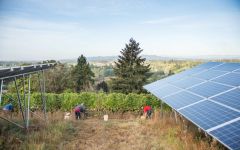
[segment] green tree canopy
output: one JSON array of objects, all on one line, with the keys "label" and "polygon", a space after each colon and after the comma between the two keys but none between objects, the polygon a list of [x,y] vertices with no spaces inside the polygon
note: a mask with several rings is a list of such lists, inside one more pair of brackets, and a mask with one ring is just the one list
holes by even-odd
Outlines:
[{"label": "green tree canopy", "polygon": [[150,70],[150,65],[146,65],[145,63],[146,59],[141,57],[140,54],[143,50],[139,47],[139,43],[137,43],[132,37],[129,42],[121,52],[121,56],[119,56],[117,62],[115,62],[114,72],[116,77],[114,78],[113,79],[113,83],[112,87],[114,91],[118,92],[129,93],[133,92],[137,93],[141,93],[143,90],[143,86],[150,74],[148,74]]},{"label": "green tree canopy", "polygon": [[94,78],[93,80],[94,74],[91,69],[89,64],[86,59],[87,58],[82,55],[78,58],[77,63],[77,65],[75,67],[73,71],[74,80],[75,84],[75,88],[77,92],[83,91],[87,91],[91,88],[93,83],[94,83]]}]

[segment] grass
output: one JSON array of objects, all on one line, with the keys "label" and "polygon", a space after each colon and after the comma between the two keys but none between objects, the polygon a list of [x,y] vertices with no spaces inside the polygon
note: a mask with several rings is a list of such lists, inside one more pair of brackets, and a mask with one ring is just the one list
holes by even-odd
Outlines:
[{"label": "grass", "polygon": [[[124,116],[115,114],[109,116],[110,120],[105,123],[102,118],[96,117],[83,120],[75,120],[63,121],[63,112],[57,112],[49,115],[49,121],[47,124],[38,120],[31,120],[38,126],[34,126],[27,134],[23,131],[5,122],[0,122],[1,127],[0,140],[0,149],[30,149],[41,150],[50,149],[66,149],[70,150],[75,149],[101,149],[105,150],[109,149],[132,150],[132,149],[141,150],[173,150],[195,150],[193,149],[203,150],[210,149],[208,150],[225,149],[220,144],[213,142],[211,138],[205,137],[203,133],[199,132],[196,127],[189,123],[183,124],[180,117],[177,124],[168,112],[164,114],[163,118],[160,118],[156,112],[152,120],[142,120],[137,116],[131,115],[129,114]],[[186,124],[190,127],[186,131]]]}]

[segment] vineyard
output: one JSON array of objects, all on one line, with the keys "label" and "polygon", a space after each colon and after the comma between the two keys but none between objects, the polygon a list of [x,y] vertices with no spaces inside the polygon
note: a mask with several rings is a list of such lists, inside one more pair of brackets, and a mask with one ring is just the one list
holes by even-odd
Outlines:
[{"label": "vineyard", "polygon": [[[112,93],[108,94],[104,93],[82,92],[84,93],[63,93],[59,94],[51,93],[46,93],[45,98],[46,98],[47,106],[47,111],[51,111],[52,112],[60,110],[65,111],[71,111],[75,106],[79,104],[84,103],[89,110],[100,111],[120,112],[133,111],[141,111],[143,106],[147,104],[152,106],[154,108],[159,108],[160,106],[160,102],[156,97],[149,94],[138,94],[132,93],[128,94],[116,93]],[[41,109],[42,104],[41,97],[41,93],[32,93],[31,96],[31,109],[37,110]],[[4,102],[8,102],[9,97],[17,98],[15,94],[10,96],[4,96],[3,99]],[[17,101],[13,101],[15,106],[17,106]],[[164,105],[166,109],[169,108],[165,105]]]}]

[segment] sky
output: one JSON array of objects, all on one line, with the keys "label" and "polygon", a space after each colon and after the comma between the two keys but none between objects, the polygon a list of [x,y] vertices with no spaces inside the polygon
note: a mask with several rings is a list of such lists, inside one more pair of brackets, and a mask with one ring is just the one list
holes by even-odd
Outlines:
[{"label": "sky", "polygon": [[143,50],[142,54],[147,55],[154,55],[176,57],[209,56],[210,55],[225,55],[240,56],[240,0],[0,0],[0,60],[24,60],[69,59],[76,58],[82,54],[88,57],[95,56],[105,56],[120,55],[120,51],[125,47],[131,37],[135,39]]}]

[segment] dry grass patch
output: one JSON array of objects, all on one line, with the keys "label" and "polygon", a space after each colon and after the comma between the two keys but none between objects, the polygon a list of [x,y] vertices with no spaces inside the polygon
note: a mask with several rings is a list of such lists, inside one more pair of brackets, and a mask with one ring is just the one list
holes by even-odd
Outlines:
[{"label": "dry grass patch", "polygon": [[[179,121],[176,125],[175,119],[169,116],[172,116],[167,113],[161,118],[156,114],[152,120],[141,120],[138,116],[137,118],[132,116],[128,118],[120,119],[115,119],[119,117],[112,116],[108,122],[104,122],[102,118],[91,118],[84,120],[74,120],[74,119],[67,121],[63,120],[64,113],[60,112],[57,113],[49,114],[49,122],[46,124],[43,122],[35,120],[35,124],[38,124],[38,130],[32,131],[26,134],[18,129],[10,127],[8,128],[1,132],[1,139],[3,136],[5,143],[0,143],[0,149],[34,149],[38,150],[45,149],[59,149],[66,150],[64,149],[72,150],[76,149],[81,150],[107,150],[111,149],[126,150],[174,150],[195,150],[193,149],[202,150],[210,149],[208,150],[225,149],[216,143],[212,144],[211,138],[206,138],[193,127],[190,125],[188,131],[184,130],[185,125]],[[159,115],[159,112],[155,113]]]}]

